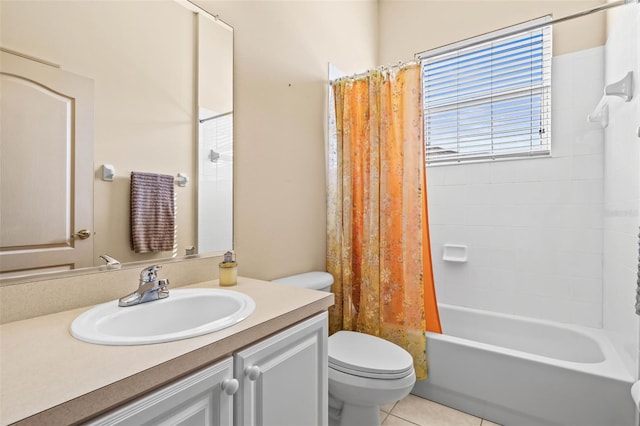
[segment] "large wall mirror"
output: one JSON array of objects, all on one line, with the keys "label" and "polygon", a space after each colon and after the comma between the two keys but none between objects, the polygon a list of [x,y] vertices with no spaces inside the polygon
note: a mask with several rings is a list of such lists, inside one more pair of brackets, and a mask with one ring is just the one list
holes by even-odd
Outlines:
[{"label": "large wall mirror", "polygon": [[[220,253],[233,247],[233,29],[213,15],[184,0],[109,0],[101,1],[63,0],[52,2],[23,0],[0,2],[2,102],[0,236],[0,281],[9,282],[47,275],[53,272],[83,270],[104,266],[100,256],[105,254],[123,263],[173,259],[192,254]],[[131,172],[138,172],[175,177],[172,248],[136,254],[131,246]]]}]

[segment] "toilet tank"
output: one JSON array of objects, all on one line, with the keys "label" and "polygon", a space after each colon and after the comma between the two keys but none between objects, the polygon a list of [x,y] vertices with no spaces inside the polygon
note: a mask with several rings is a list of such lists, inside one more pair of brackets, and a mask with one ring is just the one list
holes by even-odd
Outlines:
[{"label": "toilet tank", "polygon": [[299,287],[329,292],[334,280],[330,273],[318,271],[309,272],[280,278],[271,281],[274,282]]}]

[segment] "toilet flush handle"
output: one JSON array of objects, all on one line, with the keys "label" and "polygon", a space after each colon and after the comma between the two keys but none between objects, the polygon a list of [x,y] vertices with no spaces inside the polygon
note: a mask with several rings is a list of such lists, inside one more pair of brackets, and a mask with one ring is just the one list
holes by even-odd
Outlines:
[{"label": "toilet flush handle", "polygon": [[261,373],[260,367],[256,366],[250,366],[252,367],[247,367],[244,369],[244,373],[247,378],[251,381],[254,381],[258,379]]}]

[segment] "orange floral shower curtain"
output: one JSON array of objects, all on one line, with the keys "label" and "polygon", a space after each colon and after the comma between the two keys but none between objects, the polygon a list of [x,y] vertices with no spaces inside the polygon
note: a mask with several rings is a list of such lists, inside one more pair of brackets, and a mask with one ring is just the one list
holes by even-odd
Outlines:
[{"label": "orange floral shower curtain", "polygon": [[330,112],[331,131],[327,157],[328,185],[328,231],[327,268],[334,278],[335,305],[330,309],[330,331],[354,330],[382,337],[399,345],[413,355],[417,378],[426,379],[427,370],[425,330],[440,332],[433,280],[427,218],[425,163],[422,124],[420,66],[412,65],[405,68],[369,72],[365,77],[341,79],[333,83],[333,99],[336,109]]}]

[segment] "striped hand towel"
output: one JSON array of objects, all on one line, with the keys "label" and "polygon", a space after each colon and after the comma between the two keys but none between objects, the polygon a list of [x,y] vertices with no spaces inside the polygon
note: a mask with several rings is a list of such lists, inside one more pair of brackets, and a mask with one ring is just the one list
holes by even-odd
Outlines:
[{"label": "striped hand towel", "polygon": [[175,235],[175,209],[174,180],[173,176],[138,172],[131,172],[130,205],[131,243],[134,253],[140,253],[170,251],[174,249]]}]

